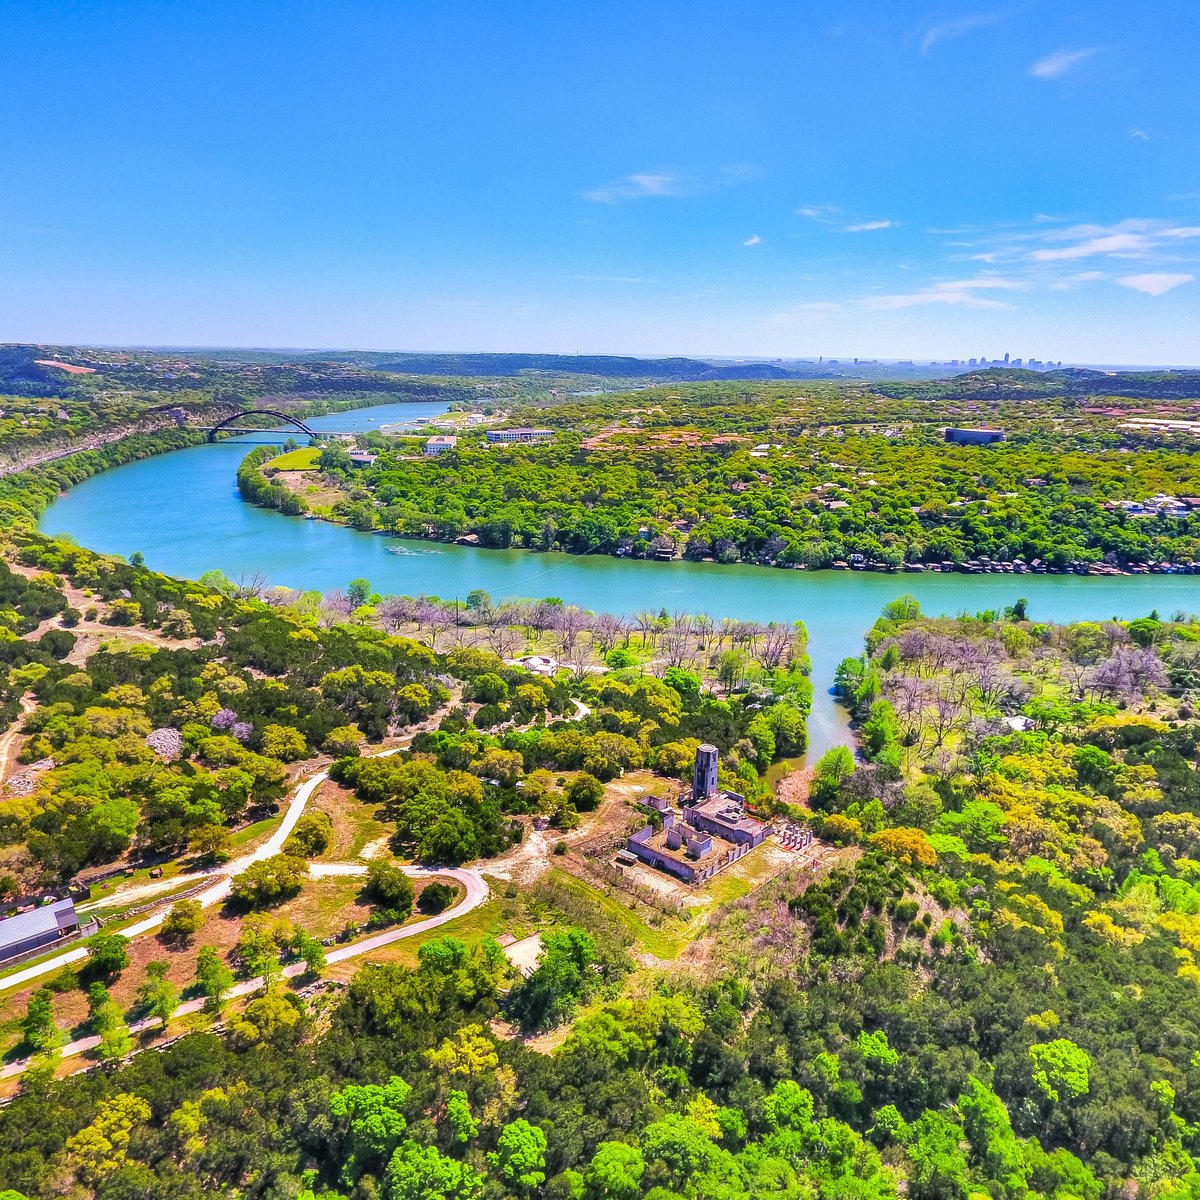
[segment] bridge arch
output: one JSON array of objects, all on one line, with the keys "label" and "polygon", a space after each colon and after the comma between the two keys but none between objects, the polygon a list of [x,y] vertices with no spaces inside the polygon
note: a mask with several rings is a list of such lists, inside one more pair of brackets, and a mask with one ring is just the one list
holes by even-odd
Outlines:
[{"label": "bridge arch", "polygon": [[246,409],[237,412],[219,422],[208,431],[207,438],[208,442],[214,442],[219,431],[224,428],[249,415],[266,415],[287,423],[293,426],[310,437],[315,438],[316,434],[305,422],[287,414],[276,410],[258,409]]}]

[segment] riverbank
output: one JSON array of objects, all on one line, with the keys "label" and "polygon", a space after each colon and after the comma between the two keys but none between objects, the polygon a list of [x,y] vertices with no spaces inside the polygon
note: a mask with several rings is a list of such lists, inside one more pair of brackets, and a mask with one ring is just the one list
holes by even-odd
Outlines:
[{"label": "riverbank", "polygon": [[[153,568],[192,579],[216,568],[231,576],[262,574],[273,583],[328,592],[364,577],[379,594],[464,597],[475,588],[499,597],[553,596],[591,610],[633,615],[641,610],[703,612],[737,619],[807,623],[815,696],[809,726],[811,755],[846,741],[847,716],[829,692],[838,661],[861,651],[862,637],[884,605],[904,591],[916,595],[926,613],[947,615],[1006,607],[1024,596],[1032,619],[1067,622],[1200,609],[1200,576],[1170,575],[1102,577],[1038,574],[1020,576],[931,572],[892,575],[875,572],[773,570],[745,564],[719,565],[678,560],[667,562],[507,550],[383,537],[316,520],[297,520],[245,503],[238,494],[234,475],[253,440],[236,438],[133,462],[94,476],[53,501],[39,524],[45,533],[70,535],[101,552],[126,555],[139,550]],[[315,428],[371,430],[398,420],[441,415],[446,405],[417,403],[373,408],[310,420]]]}]

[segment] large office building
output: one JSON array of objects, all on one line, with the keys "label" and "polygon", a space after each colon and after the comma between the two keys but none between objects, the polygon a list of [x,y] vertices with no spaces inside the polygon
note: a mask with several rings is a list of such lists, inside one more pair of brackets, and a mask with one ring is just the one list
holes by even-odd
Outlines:
[{"label": "large office building", "polygon": [[549,429],[527,428],[488,429],[485,435],[487,441],[492,444],[545,442],[553,439],[553,431]]}]

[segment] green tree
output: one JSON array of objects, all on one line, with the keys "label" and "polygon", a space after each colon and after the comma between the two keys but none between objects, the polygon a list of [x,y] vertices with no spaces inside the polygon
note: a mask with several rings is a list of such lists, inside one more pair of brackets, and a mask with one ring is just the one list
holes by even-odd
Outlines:
[{"label": "green tree", "polygon": [[376,858],[369,863],[367,881],[364,891],[367,898],[377,906],[377,915],[383,922],[396,923],[404,921],[411,915],[414,903],[415,889],[411,879],[400,867]]},{"label": "green tree", "polygon": [[592,937],[582,929],[572,928],[564,931],[544,933],[542,954],[537,967],[524,983],[513,990],[510,996],[510,1006],[514,1015],[525,1029],[551,1028],[567,1018],[577,1002],[588,992],[595,977],[590,969],[596,961],[596,946]]},{"label": "green tree", "polygon": [[42,987],[34,991],[28,1003],[21,1027],[25,1043],[35,1054],[50,1054],[56,1051],[61,1044],[62,1036],[54,1021],[53,1008],[53,993],[47,988]]},{"label": "green tree", "polygon": [[384,1189],[387,1200],[472,1200],[480,1194],[485,1180],[467,1164],[445,1156],[433,1146],[424,1146],[412,1141],[405,1141],[393,1154],[384,1176]]},{"label": "green tree", "polygon": [[198,857],[210,861],[228,859],[230,847],[230,831],[225,826],[215,823],[200,825],[192,834],[188,844],[189,851]]},{"label": "green tree", "polygon": [[320,940],[306,933],[301,931],[296,941],[296,949],[300,959],[304,962],[308,975],[317,976],[323,971],[326,965],[326,956],[324,948]]},{"label": "green tree", "polygon": [[119,934],[110,934],[100,933],[93,936],[88,943],[88,954],[87,973],[93,977],[114,978],[129,965],[128,939]]},{"label": "green tree", "polygon": [[832,807],[842,786],[854,772],[855,767],[853,754],[847,746],[836,746],[824,753],[815,766],[811,787],[811,796],[814,806],[827,810]]},{"label": "green tree", "polygon": [[367,1171],[375,1172],[389,1158],[398,1145],[407,1127],[407,1121],[403,1111],[412,1089],[402,1078],[392,1075],[386,1085],[348,1085],[330,1096],[330,1112],[342,1127],[349,1152],[342,1172],[344,1181],[351,1184]]},{"label": "green tree", "polygon": [[927,1110],[910,1127],[906,1150],[910,1164],[908,1192],[915,1200],[958,1200],[968,1192],[969,1168],[962,1149],[963,1129],[946,1114]]},{"label": "green tree", "polygon": [[293,727],[270,723],[262,732],[261,745],[262,753],[267,756],[285,762],[291,762],[303,758],[308,752],[307,743],[302,733]]},{"label": "green tree", "polygon": [[162,1026],[166,1026],[179,1003],[179,990],[167,978],[170,964],[162,959],[147,964],[145,980],[138,986],[138,1002],[145,1008],[148,1017],[158,1019]]},{"label": "green tree", "polygon": [[101,1183],[124,1165],[126,1160],[133,1130],[150,1119],[151,1106],[141,1097],[128,1093],[120,1093],[99,1102],[92,1122],[67,1139],[65,1149],[68,1162],[84,1182],[94,1186]]},{"label": "green tree", "polygon": [[205,999],[204,1009],[211,1013],[219,1013],[223,1008],[226,996],[234,981],[233,973],[225,963],[216,947],[207,944],[198,951],[195,980]]},{"label": "green tree", "polygon": [[454,1139],[458,1142],[464,1144],[470,1141],[478,1134],[479,1124],[472,1114],[466,1092],[458,1089],[452,1089],[447,1096],[446,1107],[446,1117],[454,1133]]},{"label": "green tree", "polygon": [[204,924],[204,910],[199,901],[192,899],[182,899],[174,904],[164,919],[162,927],[162,937],[169,941],[189,942]]},{"label": "green tree", "polygon": [[598,1145],[584,1176],[587,1200],[635,1200],[641,1193],[642,1180],[645,1170],[645,1162],[640,1148],[622,1142],[606,1141]]},{"label": "green tree", "polygon": [[1050,1101],[1072,1100],[1088,1093],[1090,1089],[1090,1071],[1092,1063],[1090,1055],[1070,1039],[1058,1038],[1050,1042],[1031,1045],[1028,1052],[1033,1081]]},{"label": "green tree", "polygon": [[499,1137],[496,1151],[489,1154],[489,1162],[499,1170],[506,1183],[523,1191],[530,1191],[540,1186],[545,1180],[545,1159],[547,1144],[545,1135],[541,1129],[522,1118],[505,1126]]},{"label": "green tree", "polygon": [[278,854],[249,865],[244,871],[232,879],[230,897],[234,903],[243,907],[265,907],[280,903],[298,894],[308,874],[308,865],[304,859],[294,855]]},{"label": "green tree", "polygon": [[583,772],[569,780],[564,790],[564,794],[569,803],[577,810],[581,812],[594,810],[603,798],[605,790],[603,783],[590,774]]}]

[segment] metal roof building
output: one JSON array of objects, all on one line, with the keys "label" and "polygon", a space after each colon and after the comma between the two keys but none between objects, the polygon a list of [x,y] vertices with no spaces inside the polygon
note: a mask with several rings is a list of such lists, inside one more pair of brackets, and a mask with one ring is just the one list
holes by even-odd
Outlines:
[{"label": "metal roof building", "polygon": [[0,963],[54,943],[78,931],[79,922],[72,899],[64,899],[0,920]]}]

